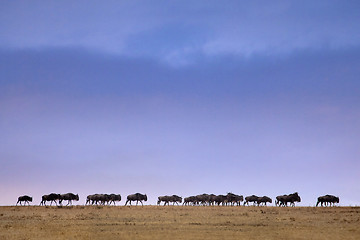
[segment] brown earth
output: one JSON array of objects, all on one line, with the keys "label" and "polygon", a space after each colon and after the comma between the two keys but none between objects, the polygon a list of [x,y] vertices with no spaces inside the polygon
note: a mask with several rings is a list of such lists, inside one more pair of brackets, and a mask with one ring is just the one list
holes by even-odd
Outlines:
[{"label": "brown earth", "polygon": [[95,206],[53,207],[20,207],[9,206],[0,208],[0,239],[132,239],[337,239],[360,239],[360,207],[329,207],[325,208],[303,207],[290,208],[270,207],[215,207],[171,206],[167,207],[149,206],[134,206],[130,207],[118,206]]}]

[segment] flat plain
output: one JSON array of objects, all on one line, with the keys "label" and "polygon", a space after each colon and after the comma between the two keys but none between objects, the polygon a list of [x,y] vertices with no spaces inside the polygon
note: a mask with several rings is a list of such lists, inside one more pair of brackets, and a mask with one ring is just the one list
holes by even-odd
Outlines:
[{"label": "flat plain", "polygon": [[190,206],[79,206],[64,207],[14,206],[1,206],[0,211],[0,239],[146,239],[328,239],[360,239],[360,207],[258,207]]}]

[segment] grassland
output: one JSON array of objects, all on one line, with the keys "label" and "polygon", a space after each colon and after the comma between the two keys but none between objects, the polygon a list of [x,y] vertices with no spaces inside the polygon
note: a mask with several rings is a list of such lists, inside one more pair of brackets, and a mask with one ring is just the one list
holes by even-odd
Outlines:
[{"label": "grassland", "polygon": [[60,208],[56,207],[23,207],[5,206],[0,208],[0,239],[145,239],[337,239],[360,239],[360,208],[352,207],[334,207],[322,208],[300,207],[293,208],[265,207],[193,207],[171,206],[167,207],[149,206],[126,207],[122,206],[77,206]]}]

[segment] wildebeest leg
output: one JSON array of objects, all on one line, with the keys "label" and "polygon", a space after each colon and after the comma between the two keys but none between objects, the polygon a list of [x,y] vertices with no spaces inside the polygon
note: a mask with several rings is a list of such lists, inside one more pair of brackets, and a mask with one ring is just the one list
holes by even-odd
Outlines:
[{"label": "wildebeest leg", "polygon": [[143,203],[141,199],[140,202],[142,205],[143,207]]}]

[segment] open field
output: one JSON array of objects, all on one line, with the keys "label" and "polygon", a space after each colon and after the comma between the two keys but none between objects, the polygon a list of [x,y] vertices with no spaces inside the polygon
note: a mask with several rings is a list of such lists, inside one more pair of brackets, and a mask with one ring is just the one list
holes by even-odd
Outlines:
[{"label": "open field", "polygon": [[159,206],[134,206],[130,207],[118,206],[94,206],[52,207],[39,207],[35,206],[23,207],[6,206],[0,208],[0,239],[206,239],[338,239],[360,239],[360,207],[332,207],[324,208],[302,207],[291,208],[267,207],[215,207],[171,206],[167,207]]}]

